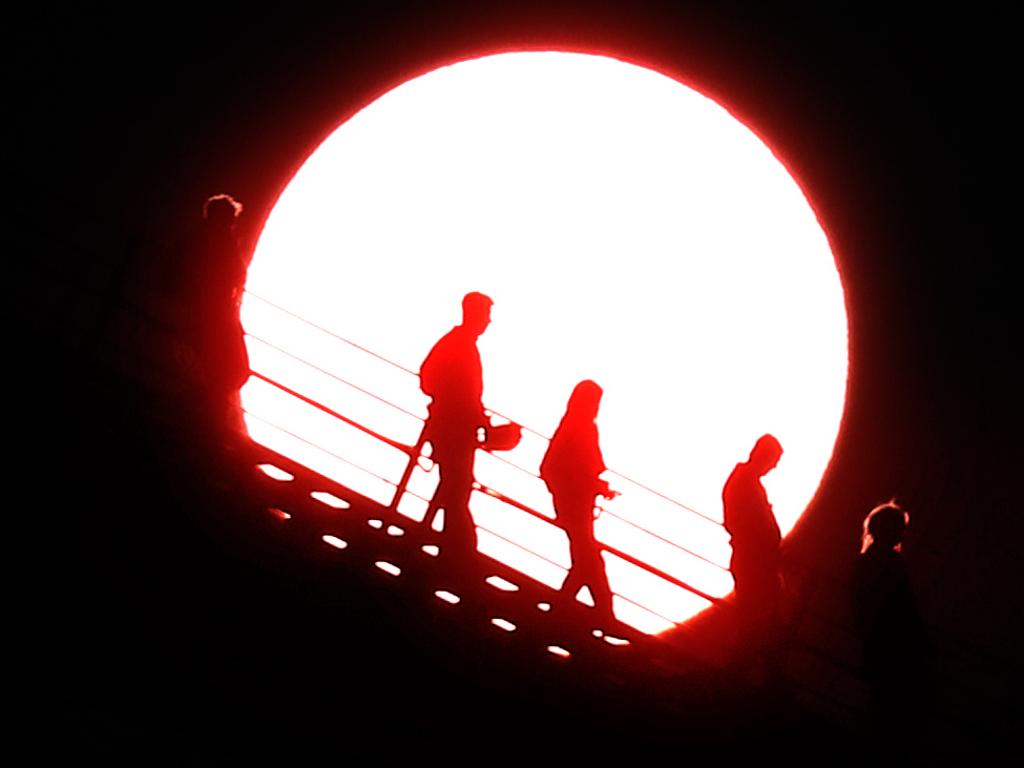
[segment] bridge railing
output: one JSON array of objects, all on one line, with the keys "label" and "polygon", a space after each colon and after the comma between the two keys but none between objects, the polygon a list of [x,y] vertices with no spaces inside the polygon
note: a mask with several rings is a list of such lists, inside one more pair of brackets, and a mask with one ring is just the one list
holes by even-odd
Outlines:
[{"label": "bridge railing", "polygon": [[[836,583],[831,571],[814,565],[802,580],[821,592],[821,601],[803,595],[794,638],[804,659],[798,659],[789,675],[804,695],[823,704],[839,722],[855,720],[864,704],[865,690],[859,663],[859,641],[848,620],[833,606],[835,595],[846,592],[846,585]],[[183,346],[173,325],[141,299],[135,302],[113,301],[108,320],[110,342],[99,348],[113,371],[159,398],[188,384],[175,383],[181,375],[175,353]],[[377,407],[372,424],[377,433],[408,448],[416,442],[426,411],[416,386],[409,387],[411,372],[381,360],[379,369],[374,371],[375,389],[364,381],[346,382],[324,370],[320,389],[303,387],[304,395],[340,414],[357,412],[346,406],[358,402],[361,409]],[[304,437],[270,425],[250,410],[248,427],[257,441],[271,433],[291,442],[291,455],[303,457],[296,463],[326,477],[338,478],[345,473],[333,470],[347,467],[364,485],[377,483],[377,491],[385,494],[388,500],[416,497],[407,492],[399,498],[391,478],[373,476],[354,464],[349,466],[342,458],[304,441]],[[348,361],[337,353],[349,345],[324,333],[307,333],[301,337],[315,349],[319,345],[329,349],[340,368]],[[278,355],[277,362],[308,367],[310,363],[297,363],[273,347],[250,336],[250,357]],[[295,398],[291,398],[323,416],[329,422],[352,428],[378,446],[395,451],[395,447]],[[703,553],[722,574],[728,551],[723,532],[721,548]],[[719,527],[716,521],[682,513],[699,532],[702,526]],[[287,345],[290,353],[318,359],[309,349]],[[159,409],[145,414],[150,418],[163,418],[174,409]],[[401,468],[410,467],[410,453],[398,450]],[[517,508],[494,497],[493,501],[503,512]],[[389,398],[389,392],[407,398],[412,390],[412,403]],[[561,561],[550,566],[556,575],[563,574]],[[552,528],[551,524],[531,515],[536,524]],[[293,315],[290,322],[305,326],[306,322]],[[600,522],[615,519],[606,512]],[[254,378],[272,389],[277,385]],[[665,509],[682,507],[671,501]],[[416,483],[411,482],[407,490],[417,491]],[[480,453],[477,459],[499,455]],[[659,498],[657,492],[650,491],[651,499]],[[828,601],[829,608],[822,609],[822,600]],[[280,317],[288,322],[289,315],[282,312]],[[309,338],[325,337],[313,344]],[[666,547],[673,557],[678,550]],[[731,580],[725,572],[726,583],[731,587]],[[407,508],[405,517],[415,517]],[[491,498],[481,492],[478,498]],[[617,487],[626,481],[616,480]]]},{"label": "bridge railing", "polygon": [[[417,373],[260,297],[248,294],[256,308],[249,311],[246,324],[253,376],[242,392],[251,437],[413,520],[421,521],[437,484],[437,471],[422,453],[427,399],[419,390]],[[611,472],[613,487],[625,491],[622,504],[601,511],[596,526],[620,618],[645,632],[658,632],[721,600],[733,587],[727,567],[727,537],[719,522],[628,477]],[[567,539],[555,520],[548,491],[535,470],[550,438],[526,425],[521,445],[507,454],[478,451],[471,508],[478,530],[480,552],[507,563],[553,588],[559,587],[569,565]],[[494,420],[515,420],[514,415],[489,412]],[[650,522],[671,519],[660,532]]]}]

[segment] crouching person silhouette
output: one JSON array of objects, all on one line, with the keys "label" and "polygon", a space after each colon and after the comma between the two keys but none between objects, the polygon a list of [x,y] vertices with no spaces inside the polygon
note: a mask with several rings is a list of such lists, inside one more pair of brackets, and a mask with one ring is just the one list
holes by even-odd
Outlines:
[{"label": "crouching person silhouette", "polygon": [[576,385],[568,402],[567,409],[552,439],[540,467],[540,474],[552,495],[557,519],[569,538],[571,567],[561,588],[562,593],[571,601],[582,586],[589,587],[596,608],[602,618],[612,620],[612,597],[599,547],[594,536],[595,503],[597,495],[612,498],[617,495],[600,476],[606,470],[600,449],[596,419],[603,390],[594,381],[585,380]]},{"label": "crouching person silhouette", "polygon": [[469,501],[472,490],[475,450],[481,446],[481,430],[486,434],[488,422],[482,403],[482,365],[476,341],[490,323],[492,300],[482,293],[473,292],[466,295],[462,302],[463,320],[435,344],[420,367],[421,390],[431,398],[422,440],[432,445],[432,458],[439,470],[439,483],[424,520],[428,526],[433,523],[439,510],[444,509],[444,556],[471,559],[477,550],[476,530],[469,509]]}]

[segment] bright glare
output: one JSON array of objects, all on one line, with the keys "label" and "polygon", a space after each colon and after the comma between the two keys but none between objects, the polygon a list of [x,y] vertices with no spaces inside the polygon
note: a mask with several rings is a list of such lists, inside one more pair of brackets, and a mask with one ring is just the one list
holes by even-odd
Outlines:
[{"label": "bright glare", "polygon": [[[427,403],[414,376],[345,344],[301,320],[307,320],[415,372],[431,346],[459,320],[461,296],[479,290],[494,298],[493,324],[480,339],[486,407],[550,437],[578,380],[591,377],[605,389],[598,425],[611,484],[622,492],[595,524],[599,540],[715,597],[730,592],[728,537],[721,528],[721,489],[729,473],[764,432],[779,437],[786,454],[764,483],[784,534],[791,528],[814,494],[830,459],[843,408],[847,373],[847,326],[841,284],[826,236],[798,185],[758,137],[714,101],[654,71],[600,56],[551,52],[504,54],[454,64],[405,83],[379,98],[332,133],[298,171],[269,216],[251,265],[243,311],[253,369],[400,443],[415,444]],[[403,453],[254,378],[242,392],[252,438],[383,504],[390,504],[406,462]],[[570,562],[561,530],[481,492],[471,502],[482,551],[557,589]],[[655,633],[705,608],[707,601],[612,553],[604,554],[619,619]],[[518,449],[502,454],[476,453],[478,481],[552,518],[550,498],[541,482],[497,457],[536,473],[547,442],[528,431]],[[438,478],[428,465],[416,468],[397,511],[419,522]]]},{"label": "bright glare", "polygon": [[310,496],[327,506],[337,509],[346,509],[350,507],[350,504],[346,501],[326,492],[321,491],[311,492]]},{"label": "bright glare", "polygon": [[259,469],[270,478],[283,482],[294,480],[294,476],[287,472],[271,464],[265,463],[258,465],[258,470]]}]

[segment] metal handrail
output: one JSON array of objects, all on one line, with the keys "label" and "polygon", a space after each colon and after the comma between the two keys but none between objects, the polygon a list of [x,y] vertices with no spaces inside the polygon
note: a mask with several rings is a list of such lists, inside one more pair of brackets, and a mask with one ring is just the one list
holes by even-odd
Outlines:
[{"label": "metal handrail", "polygon": [[287,429],[276,424],[256,414],[246,411],[247,415],[260,421],[267,425],[284,433],[328,455],[362,471],[391,486],[395,486],[394,482],[365,468],[346,458],[332,452]]},{"label": "metal handrail", "polygon": [[[407,455],[407,463],[400,480],[396,483],[329,451],[324,452],[382,481],[395,488],[389,508],[396,510],[420,456],[423,440],[422,429],[414,445],[409,445],[388,437],[294,389],[261,372],[253,371],[254,376],[283,392]],[[713,604],[723,604],[723,600],[621,550],[606,543],[597,541],[599,548],[672,585],[685,590]],[[254,334],[248,333],[250,337],[284,355],[336,381],[353,388],[402,413],[423,422],[422,417],[305,359]],[[418,374],[383,356],[324,328],[251,292],[249,295],[323,333],[360,351],[386,363],[418,379]],[[602,510],[608,514],[653,538],[683,553],[726,572],[728,568],[609,510]],[[493,497],[549,524],[558,525],[550,517],[503,493],[475,481],[474,486]],[[721,524],[654,490],[621,475],[617,475],[641,488],[716,524]],[[534,478],[539,478],[538,474],[499,455],[492,454],[495,458]],[[286,433],[322,450],[319,446],[276,425],[270,424]],[[533,430],[525,428],[545,440],[550,439]],[[542,555],[523,547],[532,554],[545,559]],[[671,619],[660,617],[673,623]]]},{"label": "metal handrail", "polygon": [[[692,586],[637,558],[601,541],[597,541],[598,546],[603,550],[612,554],[660,578],[714,603],[722,602],[721,598],[714,597],[697,588]],[[475,484],[483,492],[499,500],[548,523],[554,523],[550,518],[522,503],[496,490],[489,488],[476,480]],[[678,545],[673,545],[691,554],[688,550]],[[642,530],[647,530],[637,526]]]},{"label": "metal handrail", "polygon": [[319,366],[314,363],[259,336],[247,331],[245,335],[278,352],[291,358],[296,361],[354,389],[406,415],[422,420],[422,417],[394,403]]},{"label": "metal handrail", "polygon": [[[327,414],[340,420],[396,448],[409,456],[410,465],[415,465],[419,457],[419,440],[416,446],[408,446],[385,437],[349,418],[257,372],[253,375]],[[655,576],[715,604],[723,603],[722,599],[711,595],[607,543],[597,541],[599,548],[614,555]],[[397,483],[373,472],[352,461],[323,448],[281,426],[250,412],[250,416],[366,473],[396,488],[390,508],[394,509],[405,491],[409,472],[405,472],[401,481]],[[474,481],[474,487],[484,493],[549,524],[557,525],[548,516],[517,500],[478,481]],[[679,545],[662,538],[627,520],[623,521],[693,556],[715,565],[714,563]],[[542,555],[515,542],[510,542],[530,553],[553,564],[558,565]],[[676,623],[645,606],[640,607],[671,622]],[[500,534],[485,528],[490,533],[504,539]],[[412,494],[421,500],[428,501],[417,494]]]},{"label": "metal handrail", "polygon": [[[540,553],[534,551],[498,532],[484,525],[476,524],[476,527],[490,535],[552,566],[565,570],[565,566]],[[548,520],[539,513],[475,481],[474,489],[492,496],[500,497],[502,501],[516,506],[542,519]],[[612,593],[619,599],[671,624],[679,624],[675,620],[659,612],[653,608],[638,602],[632,598],[616,593]],[[315,470],[311,470],[300,462],[277,453],[274,449],[264,448],[285,460],[289,466],[294,467],[292,471],[302,471],[315,473]],[[630,561],[635,563],[642,568],[646,568],[656,575],[661,575],[656,569],[651,569],[645,564],[613,548],[604,548],[608,551]],[[667,574],[662,577],[715,603],[722,603],[721,599],[706,596],[683,583],[676,580]],[[280,430],[314,447],[314,444],[263,418],[250,413],[249,415],[276,429]],[[499,560],[495,560],[501,567],[517,573],[520,577],[525,576],[536,581],[533,577]],[[369,471],[328,451],[324,452],[370,474]],[[413,491],[404,491],[425,502],[430,501]],[[344,485],[326,478],[332,484],[338,485],[342,489],[349,490]],[[396,511],[393,506],[386,509],[393,515]],[[645,633],[634,628],[635,632]],[[385,482],[394,485],[389,480]],[[274,461],[280,461],[276,457]]]},{"label": "metal handrail", "polygon": [[[397,487],[391,506],[397,504],[408,482],[410,471],[419,457],[422,439],[414,445],[407,445],[381,434],[297,391],[261,373],[253,371],[252,375],[282,391],[390,446],[408,455],[411,463],[398,483],[387,479],[388,484]],[[729,569],[698,553],[693,551],[609,510],[602,510],[604,514],[608,514],[628,525],[690,556],[700,560],[722,571]],[[551,524],[555,524],[550,517],[496,490],[491,489],[476,481],[477,485],[488,494],[537,518]],[[639,566],[661,578],[713,602],[720,600],[645,563]],[[636,565],[641,563],[635,558],[599,541],[602,548]],[[514,463],[494,454],[490,455],[535,478],[539,476]],[[385,479],[366,469],[329,451],[324,452],[381,479]],[[276,425],[272,425],[293,436],[299,437]],[[307,440],[300,438],[309,445],[323,449]]]},{"label": "metal handrail", "polygon": [[[405,373],[418,379],[419,373],[315,323],[253,292],[245,291],[246,294],[318,331],[369,355]],[[397,405],[355,385],[303,358],[280,348],[253,334],[248,334],[265,344],[347,385],[367,394],[401,412],[419,419],[423,418]],[[636,486],[690,513],[721,527],[722,522],[666,495],[665,494],[613,469],[608,469],[611,473]],[[550,436],[521,423],[506,414],[487,408],[488,413],[516,423],[524,430],[550,442]],[[510,461],[503,459],[507,463],[535,477],[539,475]]]},{"label": "metal handrail", "polygon": [[409,455],[413,453],[414,447],[407,445],[381,434],[297,391],[257,371],[251,371],[252,375],[282,391],[310,405],[326,414],[342,421],[372,437],[385,443],[392,447]]}]

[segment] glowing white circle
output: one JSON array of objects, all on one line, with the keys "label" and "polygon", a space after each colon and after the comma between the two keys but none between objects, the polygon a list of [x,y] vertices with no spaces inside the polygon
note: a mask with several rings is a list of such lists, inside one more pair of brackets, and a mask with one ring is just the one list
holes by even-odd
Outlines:
[{"label": "glowing white circle", "polygon": [[[606,390],[598,422],[607,465],[711,517],[721,518],[721,485],[762,433],[773,432],[786,450],[781,463],[764,481],[783,532],[789,531],[814,494],[830,460],[844,405],[847,371],[847,325],[842,289],[827,238],[800,188],[765,143],[722,107],[688,87],[648,69],[601,56],[548,52],[497,55],[446,66],[394,88],[337,128],[306,161],[283,192],[260,235],[246,289],[415,371],[434,341],[459,321],[459,301],[467,291],[480,290],[495,299],[492,325],[480,339],[487,406],[547,435],[554,431],[575,382],[592,377]],[[251,332],[255,304],[247,298],[242,318]]]}]

